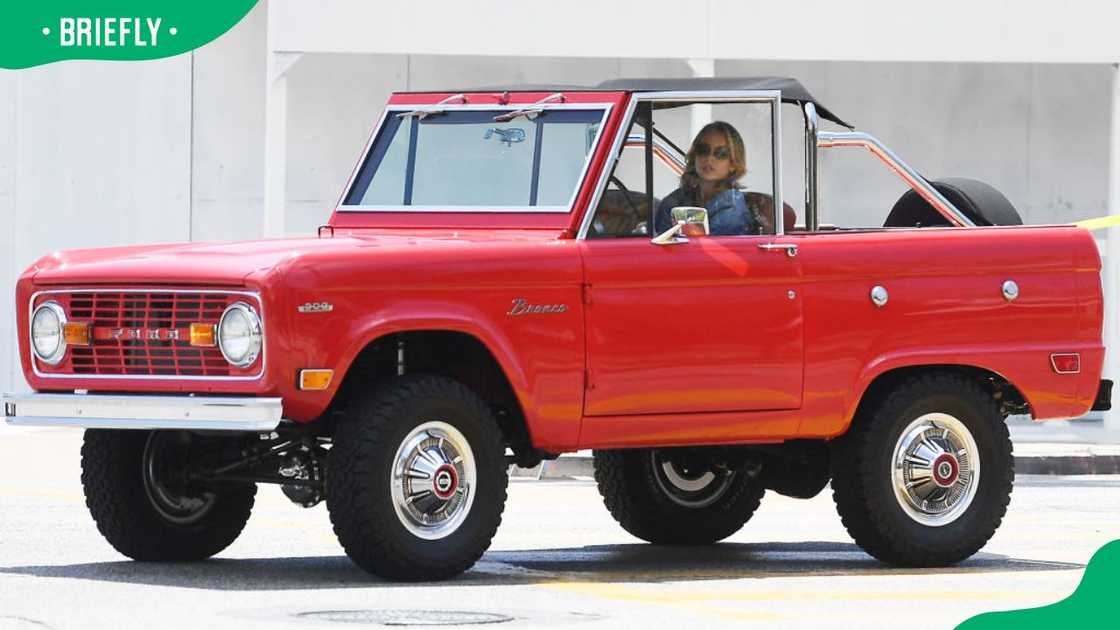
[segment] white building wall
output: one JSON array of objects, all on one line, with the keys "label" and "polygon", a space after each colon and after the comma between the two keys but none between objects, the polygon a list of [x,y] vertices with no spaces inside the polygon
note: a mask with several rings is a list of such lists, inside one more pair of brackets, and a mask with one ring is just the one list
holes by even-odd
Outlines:
[{"label": "white building wall", "polygon": [[4,283],[0,288],[0,391],[10,390],[12,383],[24,381],[16,372],[17,363],[14,343],[15,336],[13,270],[16,265],[16,245],[17,235],[15,227],[16,167],[17,128],[16,105],[17,80],[15,73],[0,73],[0,223],[4,228],[0,242],[0,282]]},{"label": "white building wall", "polygon": [[192,150],[191,191],[192,195],[191,238],[197,241],[259,238],[262,233],[264,185],[264,124],[266,20],[267,16],[266,4],[261,2],[237,26],[220,38],[194,52],[192,79]]},{"label": "white building wall", "polygon": [[[4,257],[2,311],[14,315],[13,294],[15,277],[36,259],[52,251],[71,248],[182,241],[188,238],[190,163],[190,56],[133,64],[69,62],[0,75],[0,177],[9,192],[0,196],[8,248]],[[14,349],[16,336],[10,318],[4,318],[0,357],[5,357],[3,390],[26,389]]]},{"label": "white building wall", "polygon": [[[266,64],[266,12],[260,5],[226,36],[191,55],[144,63],[62,63],[20,72],[0,71],[0,219],[8,230],[2,237],[0,312],[14,315],[12,289],[16,275],[38,256],[57,249],[145,242],[255,238],[262,233]],[[1004,190],[1030,223],[1065,221],[1106,214],[1110,78],[1107,65],[972,64],[742,61],[719,60],[715,75],[786,74],[798,77],[836,113],[884,140],[929,177],[960,175],[984,179]],[[526,83],[592,84],[620,76],[690,76],[688,63],[677,60],[598,58],[486,57],[306,53],[288,72],[286,230],[305,234],[325,222],[388,94],[393,90]],[[827,208],[865,209],[880,219],[901,189],[869,156],[825,152],[823,200]],[[16,359],[11,316],[0,318],[0,390],[26,388]],[[801,145],[786,144],[785,189],[788,200],[801,209]],[[785,112],[787,135],[793,137],[801,124],[788,107]]]}]

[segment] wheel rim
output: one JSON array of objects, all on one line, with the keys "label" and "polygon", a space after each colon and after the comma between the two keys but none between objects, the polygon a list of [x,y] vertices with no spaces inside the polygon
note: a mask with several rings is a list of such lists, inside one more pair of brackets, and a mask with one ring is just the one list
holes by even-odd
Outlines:
[{"label": "wheel rim", "polygon": [[187,493],[183,491],[182,483],[170,484],[174,471],[182,471],[186,463],[186,454],[182,443],[176,440],[182,436],[161,432],[153,432],[146,442],[142,458],[142,465],[144,488],[150,503],[157,513],[168,522],[182,526],[194,524],[204,518],[212,509],[217,500],[217,494],[210,492]]},{"label": "wheel rim", "polygon": [[735,475],[734,471],[713,469],[711,465],[698,465],[676,460],[661,451],[655,450],[650,453],[654,478],[664,495],[672,502],[685,507],[700,508],[713,504],[723,496],[731,485]]},{"label": "wheel rim", "polygon": [[441,539],[450,535],[459,528],[469,513],[473,500],[477,476],[475,460],[469,444],[463,434],[450,424],[440,421],[431,421],[422,424],[411,431],[403,440],[393,460],[392,481],[392,496],[394,509],[402,525],[415,536],[429,540]]},{"label": "wheel rim", "polygon": [[970,506],[976,494],[980,476],[979,450],[971,433],[961,421],[950,415],[942,413],[930,413],[918,417],[903,430],[892,454],[892,483],[896,499],[904,512],[917,522],[929,526],[944,526],[957,520]]}]

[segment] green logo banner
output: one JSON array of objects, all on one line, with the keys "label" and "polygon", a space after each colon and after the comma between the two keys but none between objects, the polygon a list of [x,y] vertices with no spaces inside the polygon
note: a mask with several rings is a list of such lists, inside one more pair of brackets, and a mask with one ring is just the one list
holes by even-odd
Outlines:
[{"label": "green logo banner", "polygon": [[258,0],[13,0],[5,7],[0,24],[0,68],[17,69],[70,59],[115,60],[148,60],[172,56],[203,46],[229,30],[249,12]]},{"label": "green logo banner", "polygon": [[1117,604],[1117,589],[1120,584],[1120,539],[1107,544],[1096,552],[1091,559],[1080,584],[1073,594],[1064,600],[1048,606],[1014,611],[986,613],[972,618],[959,625],[956,630],[1053,630],[1057,628],[1100,629],[1120,627],[1120,608]]}]

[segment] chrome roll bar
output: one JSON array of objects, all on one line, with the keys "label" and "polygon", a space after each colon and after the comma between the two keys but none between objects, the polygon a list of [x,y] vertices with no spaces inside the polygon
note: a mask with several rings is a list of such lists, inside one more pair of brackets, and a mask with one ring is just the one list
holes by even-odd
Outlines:
[{"label": "chrome roll bar", "polygon": [[[652,150],[657,158],[678,176],[682,174],[686,164],[683,159],[678,157],[677,151],[659,138],[655,137],[652,140]],[[627,136],[624,145],[626,147],[633,147],[644,148],[645,144],[645,133],[635,133]]]},{"label": "chrome roll bar", "polygon": [[804,107],[806,138],[806,224],[810,231],[817,230],[819,223],[819,199],[817,191],[818,177],[818,148],[862,147],[867,149],[903,180],[906,184],[949,221],[960,227],[975,227],[975,223],[968,218],[914,169],[876,138],[867,133],[854,131],[840,132],[819,131],[819,123],[813,103],[806,103]]}]

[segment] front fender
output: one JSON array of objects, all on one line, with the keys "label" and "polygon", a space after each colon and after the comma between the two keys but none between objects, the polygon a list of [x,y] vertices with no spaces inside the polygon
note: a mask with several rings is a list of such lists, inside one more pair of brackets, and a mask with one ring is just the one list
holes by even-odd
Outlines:
[{"label": "front fender", "polygon": [[[577,289],[552,288],[528,292],[526,299],[535,304],[566,304],[564,313],[539,313],[518,317],[510,316],[509,291],[477,291],[469,301],[465,296],[401,295],[369,309],[338,307],[305,334],[291,335],[304,340],[294,352],[306,357],[307,367],[332,367],[337,373],[331,389],[325,392],[294,392],[284,401],[287,418],[305,421],[318,417],[327,408],[357,356],[370,344],[389,334],[418,331],[445,331],[471,335],[489,350],[509,381],[524,414],[534,446],[545,449],[565,450],[577,446],[583,401],[584,351],[582,340],[582,308]],[[340,298],[334,303],[345,304]]]}]

